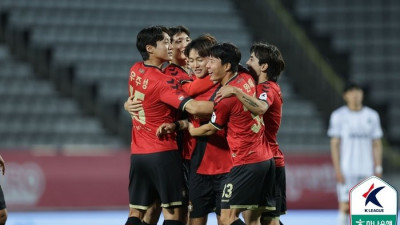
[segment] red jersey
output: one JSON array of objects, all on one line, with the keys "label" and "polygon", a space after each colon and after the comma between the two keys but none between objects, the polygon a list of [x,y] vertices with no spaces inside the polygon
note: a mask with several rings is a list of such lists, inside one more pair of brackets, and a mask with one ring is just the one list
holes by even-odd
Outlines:
[{"label": "red jersey", "polygon": [[170,62],[163,70],[164,74],[168,75],[174,78],[177,81],[178,85],[180,81],[185,80],[192,80],[192,77],[187,73],[185,69],[184,70],[181,66],[171,63]]},{"label": "red jersey", "polygon": [[284,167],[284,156],[279,147],[277,140],[277,134],[281,123],[282,111],[282,106],[283,102],[280,88],[278,84],[270,81],[267,81],[257,85],[257,94],[259,99],[263,101],[267,102],[268,106],[269,106],[267,112],[263,116],[264,122],[266,125],[264,132],[266,138],[273,153],[275,161],[276,167]]},{"label": "red jersey", "polygon": [[[226,129],[221,129],[214,134],[210,136],[192,138],[195,139],[194,144],[190,150],[191,160],[191,167],[197,169],[196,172],[200,174],[211,175],[221,174],[229,172],[232,166],[232,160],[228,143],[226,137]],[[213,101],[217,90],[220,84],[215,84],[212,88],[205,92],[195,97],[195,100],[204,101]],[[195,126],[193,127],[198,127],[208,122],[210,118],[199,118],[191,115],[189,118],[190,122]]]},{"label": "red jersey", "polygon": [[131,67],[129,81],[129,90],[130,96],[135,96],[135,99],[142,100],[143,110],[139,111],[137,116],[132,117],[133,124],[132,131],[131,154],[145,154],[173,150],[177,150],[176,137],[176,133],[167,134],[160,138],[156,136],[156,131],[162,123],[172,123],[175,121],[177,109],[184,109],[184,106],[191,98],[183,92],[178,90],[176,81],[169,77],[165,76],[158,67],[146,65],[142,62],[138,62]]},{"label": "red jersey", "polygon": [[[264,131],[264,124],[262,119],[259,115],[254,115],[244,107],[242,103],[234,96],[222,99],[218,102],[215,102],[214,111],[210,122],[218,129],[222,129],[227,124],[227,139],[231,150],[231,154],[233,161],[233,166],[255,163],[267,160],[273,157],[272,153],[269,148],[263,133]],[[231,78],[227,83],[232,86],[237,87],[247,94],[254,96],[256,92],[253,78],[248,73],[241,73]]]}]

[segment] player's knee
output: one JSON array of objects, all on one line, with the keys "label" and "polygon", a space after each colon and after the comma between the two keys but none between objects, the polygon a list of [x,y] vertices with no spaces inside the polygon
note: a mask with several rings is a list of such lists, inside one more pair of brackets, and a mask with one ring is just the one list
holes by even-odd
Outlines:
[{"label": "player's knee", "polygon": [[221,213],[220,220],[220,224],[223,225],[231,225],[231,223],[235,220],[233,219],[232,219],[230,214],[225,213]]},{"label": "player's knee", "polygon": [[7,210],[3,209],[5,210],[0,210],[0,225],[5,225],[5,224],[7,220],[8,215]]}]

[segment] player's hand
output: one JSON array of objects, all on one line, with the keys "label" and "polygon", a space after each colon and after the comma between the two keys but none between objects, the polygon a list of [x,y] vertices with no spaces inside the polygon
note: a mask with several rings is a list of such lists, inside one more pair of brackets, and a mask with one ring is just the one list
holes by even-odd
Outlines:
[{"label": "player's hand", "polygon": [[134,96],[130,96],[124,104],[124,109],[127,111],[133,116],[137,115],[137,112],[141,110],[143,110],[143,106],[141,102],[141,101],[136,100],[135,101]]},{"label": "player's hand", "polygon": [[336,179],[337,183],[339,183],[344,184],[345,182],[345,180],[343,174],[341,172],[337,172],[339,173],[336,173]]},{"label": "player's hand", "polygon": [[1,156],[0,154],[0,163],[1,171],[4,176],[5,173],[5,163],[2,157]]},{"label": "player's hand", "polygon": [[191,135],[192,135],[192,132],[195,128],[193,124],[189,122],[188,125],[188,130]]},{"label": "player's hand", "polygon": [[217,102],[223,99],[224,98],[230,97],[231,96],[235,94],[235,89],[236,91],[235,87],[228,85],[221,87],[217,93],[215,97],[215,101]]},{"label": "player's hand", "polygon": [[159,137],[166,134],[173,133],[175,131],[176,125],[173,123],[164,123],[157,129],[156,134]]}]

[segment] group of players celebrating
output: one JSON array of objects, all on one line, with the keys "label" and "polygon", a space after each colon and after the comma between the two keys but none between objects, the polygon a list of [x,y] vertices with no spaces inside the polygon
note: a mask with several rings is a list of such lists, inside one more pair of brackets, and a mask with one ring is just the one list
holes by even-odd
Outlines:
[{"label": "group of players celebrating", "polygon": [[[285,66],[281,53],[276,46],[265,43],[257,43],[252,45],[246,69],[240,65],[241,54],[238,48],[230,43],[218,43],[214,37],[207,33],[191,41],[189,30],[182,26],[167,28],[160,26],[150,26],[138,32],[136,46],[144,60],[131,66],[129,80],[129,97],[123,106],[132,116],[131,164],[129,178],[129,194],[130,210],[126,225],[157,224],[161,211],[164,217],[164,225],[206,225],[208,213],[215,212],[220,225],[234,225],[249,224],[275,225],[282,224],[278,218],[286,212],[284,158],[276,139],[282,115],[282,98],[279,85],[276,83]],[[241,212],[244,222],[238,217]]]}]

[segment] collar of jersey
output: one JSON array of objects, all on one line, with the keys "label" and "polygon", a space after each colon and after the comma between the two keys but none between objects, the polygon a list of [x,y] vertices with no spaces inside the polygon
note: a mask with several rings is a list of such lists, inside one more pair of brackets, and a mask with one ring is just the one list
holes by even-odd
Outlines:
[{"label": "collar of jersey", "polygon": [[226,82],[224,86],[226,85],[237,77],[238,73],[239,72],[236,72],[233,77],[232,77]]},{"label": "collar of jersey", "polygon": [[143,61],[143,65],[146,67],[152,67],[157,69],[161,71],[161,68],[157,67],[157,66],[145,64]]}]

